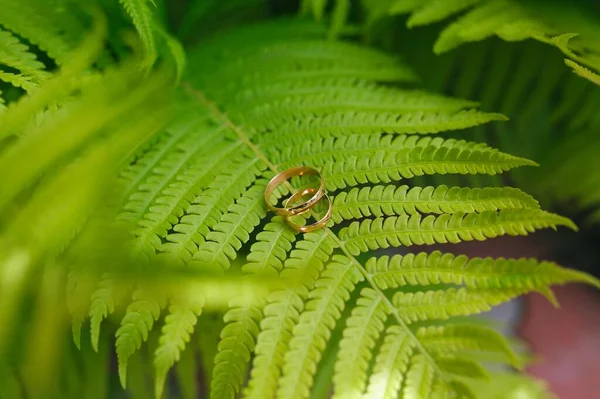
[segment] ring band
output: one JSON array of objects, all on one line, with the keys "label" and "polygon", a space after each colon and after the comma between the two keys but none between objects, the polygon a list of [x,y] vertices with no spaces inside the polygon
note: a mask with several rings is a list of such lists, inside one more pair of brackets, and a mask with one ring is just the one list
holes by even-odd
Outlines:
[{"label": "ring band", "polygon": [[[332,215],[333,208],[331,200],[327,194],[324,194],[323,197],[327,200],[328,204],[328,209],[325,215],[320,219],[313,224],[301,226],[297,224],[292,222],[289,217],[285,218],[287,223],[293,228],[297,231],[304,233],[312,232],[325,226],[328,221]],[[308,194],[313,194],[317,192],[317,189],[313,188],[306,188],[306,189],[299,191],[295,193],[285,201],[284,206],[286,207],[291,202],[293,202],[302,197]],[[309,208],[295,215],[300,215],[307,212],[311,209]]]},{"label": "ring band", "polygon": [[[313,168],[301,166],[288,169],[278,174],[269,181],[265,190],[264,197],[266,203],[270,210],[281,216],[292,216],[304,213],[317,203],[325,194],[325,181],[322,179],[319,171]],[[284,206],[283,208],[278,208],[271,204],[270,199],[271,195],[279,185],[293,177],[298,177],[304,175],[314,175],[319,176],[321,181],[319,189],[311,189],[310,193],[315,193],[312,197],[305,202],[293,207]],[[285,202],[288,203],[293,196]]]}]

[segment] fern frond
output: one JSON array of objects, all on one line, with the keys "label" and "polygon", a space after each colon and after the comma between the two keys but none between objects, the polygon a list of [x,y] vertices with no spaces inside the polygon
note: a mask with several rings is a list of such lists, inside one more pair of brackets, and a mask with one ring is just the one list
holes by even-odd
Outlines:
[{"label": "fern frond", "polygon": [[[447,1],[434,0],[422,2],[419,8],[414,9],[414,10],[407,22],[407,27],[412,27],[431,24],[446,19],[455,14],[459,13],[480,2],[482,0],[451,0]],[[390,11],[392,14],[400,11],[392,9]]]},{"label": "fern frond", "polygon": [[1,0],[0,5],[2,12],[0,19],[0,25],[9,30],[27,39],[45,52],[61,66],[65,63],[71,50],[76,46],[84,31],[82,22],[77,19],[77,13],[68,13],[48,1],[36,0],[18,4],[9,0]]},{"label": "fern frond", "polygon": [[[149,333],[160,316],[161,309],[165,305],[156,302],[156,295],[147,295],[142,289],[138,289],[133,295],[133,302],[129,304],[120,326],[116,333],[116,350],[118,358],[118,366],[120,382],[123,387],[126,387],[128,358],[141,347],[142,343],[146,341]],[[155,287],[151,292],[158,292]]]},{"label": "fern frond", "polygon": [[327,180],[328,188],[334,190],[365,183],[386,183],[428,174],[475,174],[479,173],[493,175],[518,167],[528,165],[536,165],[534,162],[491,150],[450,150],[443,147],[439,148],[428,146],[394,152],[376,151],[364,157],[352,157],[347,160],[328,164],[323,167],[322,173]]},{"label": "fern frond", "polygon": [[445,290],[431,291],[422,291],[414,293],[405,293],[399,292],[394,295],[393,300],[394,306],[401,310],[402,317],[408,323],[429,320],[443,320],[455,316],[471,315],[489,311],[492,307],[505,302],[528,291],[527,289],[482,289],[450,288]]},{"label": "fern frond", "polygon": [[268,155],[280,165],[291,165],[299,163],[310,162],[319,165],[348,160],[354,157],[359,158],[368,157],[375,153],[379,152],[392,156],[405,152],[409,152],[418,147],[422,148],[429,147],[448,150],[461,151],[465,150],[497,153],[498,151],[480,143],[451,139],[444,139],[440,137],[403,135],[378,134],[358,135],[353,134],[343,137],[319,139],[315,137],[314,141],[306,142],[289,142],[284,139],[277,140],[277,144],[273,143]]},{"label": "fern frond", "polygon": [[380,295],[370,288],[364,288],[361,293],[356,305],[347,321],[347,325],[344,331],[344,336],[340,343],[340,349],[335,366],[334,383],[334,398],[359,398],[366,388],[368,367],[376,341],[384,329],[386,319],[390,311]]},{"label": "fern frond", "polygon": [[218,348],[218,352],[214,359],[215,365],[211,382],[211,396],[219,398],[234,398],[239,391],[244,381],[246,370],[256,343],[256,338],[259,334],[260,330],[259,324],[263,317],[261,310],[257,307],[247,305],[238,301],[230,304],[231,309],[224,315],[224,320],[227,324],[222,330]]},{"label": "fern frond", "polygon": [[281,274],[282,278],[294,284],[287,290],[275,292],[269,296],[268,303],[264,309],[264,318],[261,324],[261,331],[258,336],[250,379],[244,397],[249,398],[259,398],[274,397],[277,387],[277,383],[280,373],[279,369],[284,364],[284,357],[292,337],[292,331],[304,308],[304,304],[322,269],[334,250],[336,244],[329,235],[322,231],[306,234],[303,240],[297,242],[296,246],[285,263],[285,268]]},{"label": "fern frond", "polygon": [[[155,394],[158,399],[162,398],[165,381],[168,370],[178,361],[184,348],[194,330],[197,321],[197,317],[201,315],[204,303],[200,301],[193,302],[185,301],[173,302],[169,309],[169,313],[165,318],[165,322],[162,328],[162,334],[159,340],[159,344],[154,353],[155,379]],[[120,367],[122,363],[120,359]]]},{"label": "fern frond", "polygon": [[[361,114],[368,115],[374,112],[387,115],[378,120],[389,120],[391,126],[393,118],[397,119],[396,126],[401,127],[403,122],[408,125],[409,120],[400,120],[403,115],[414,114],[414,129],[418,131],[423,122],[419,123],[418,118],[421,114],[421,119],[438,119],[440,129],[446,126],[457,129],[461,121],[467,127],[482,123],[486,114],[489,120],[502,116],[469,110],[471,115],[465,109],[477,107],[477,103],[470,101],[445,97],[416,90],[407,90],[403,91],[386,88],[362,80],[346,81],[342,79],[329,79],[322,82],[311,80],[304,84],[294,83],[295,89],[292,93],[289,88],[280,83],[274,87],[283,88],[283,92],[272,93],[270,89],[265,93],[254,93],[254,102],[248,103],[236,99],[235,109],[243,122],[257,126],[268,117],[273,120],[272,125],[263,127],[262,131],[279,125],[278,121],[286,122],[291,118],[324,116],[333,112],[349,111],[346,115],[357,115],[357,121]],[[455,125],[450,125],[449,121],[444,121],[444,117],[451,118]],[[274,119],[275,114],[278,119]]]},{"label": "fern frond", "polygon": [[156,41],[155,34],[155,23],[152,16],[152,11],[149,3],[153,3],[152,0],[119,0],[124,9],[131,18],[141,38],[144,47],[146,62],[149,66],[153,64],[157,57]]},{"label": "fern frond", "polygon": [[430,397],[430,394],[433,389],[435,377],[435,372],[432,366],[422,354],[417,354],[412,356],[406,376],[406,380],[403,390],[404,397],[413,398],[425,398]]},{"label": "fern frond", "polygon": [[577,271],[562,268],[552,262],[538,261],[534,259],[474,258],[469,259],[465,256],[456,256],[451,254],[433,250],[432,254],[423,252],[416,254],[385,256],[369,259],[366,263],[366,268],[379,288],[384,289],[396,288],[407,285],[421,285],[454,284],[475,288],[502,289],[517,289],[540,290],[551,285],[564,283],[568,281],[579,281],[594,285],[599,284],[585,274]]},{"label": "fern frond", "polygon": [[423,218],[419,215],[367,219],[362,222],[354,222],[348,227],[343,228],[339,234],[341,240],[352,254],[356,255],[362,252],[382,248],[440,243],[456,243],[460,241],[485,240],[506,234],[513,235],[525,235],[537,229],[550,227],[565,226],[576,229],[575,225],[569,219],[540,210],[532,209],[517,209],[515,210],[487,211],[480,213],[467,213],[459,212],[452,214],[444,214],[437,216],[430,215]]},{"label": "fern frond", "polygon": [[373,372],[370,377],[367,392],[364,397],[366,399],[390,399],[397,398],[404,382],[409,365],[410,358],[414,348],[409,336],[397,325],[391,325],[386,330],[385,337],[380,351],[375,360]]},{"label": "fern frond", "polygon": [[91,343],[93,349],[97,351],[101,324],[104,319],[114,312],[116,304],[122,300],[126,293],[126,288],[114,280],[115,276],[105,275],[100,280],[97,289],[91,294],[91,302],[89,311]]},{"label": "fern frond", "polygon": [[37,89],[37,84],[34,83],[32,78],[25,75],[18,74],[0,71],[0,81],[8,83],[14,86],[22,89],[28,92],[32,92],[36,87]]},{"label": "fern frond", "polygon": [[445,186],[409,187],[408,185],[396,186],[390,185],[386,186],[378,185],[372,187],[354,188],[347,192],[342,192],[335,196],[333,219],[337,224],[343,220],[359,219],[372,216],[376,217],[424,213],[437,214],[462,212],[469,213],[475,212],[494,211],[505,209],[540,209],[537,201],[527,194],[517,189],[508,187],[498,188],[480,188],[455,187],[449,188]]},{"label": "fern frond", "polygon": [[[227,324],[222,331],[215,362],[214,374],[211,383],[211,391],[213,396],[221,398],[234,398],[239,391],[244,381],[245,372],[256,344],[256,339],[260,331],[260,323],[263,318],[262,309],[239,301],[232,301],[230,309],[223,318]],[[272,220],[257,237],[257,241],[252,246],[246,264],[241,268],[244,273],[269,276],[278,274],[281,270],[296,237],[287,227],[280,216],[276,216]]]},{"label": "fern frond", "polygon": [[600,75],[594,72],[589,69],[582,66],[571,60],[567,59],[566,58],[565,62],[567,66],[571,67],[574,73],[590,81],[595,84],[600,86]]},{"label": "fern frond", "polygon": [[[561,51],[574,60],[587,65],[598,65],[598,55],[600,51],[597,40],[600,35],[596,21],[588,17],[576,7],[552,4],[534,5],[512,0],[450,0],[446,1],[434,0],[413,1],[409,0],[398,0],[387,6],[390,14],[410,14],[407,24],[408,27],[430,24],[447,19],[458,13],[464,13],[442,31],[434,46],[434,51],[439,54],[455,48],[465,43],[483,40],[492,36],[497,36],[506,41],[518,41],[533,39],[558,47]],[[568,42],[578,34],[573,32],[585,32],[585,36],[572,43]],[[580,57],[576,52],[585,54]]]},{"label": "fern frond", "polygon": [[281,271],[294,242],[296,237],[293,233],[283,222],[281,217],[275,216],[270,223],[265,226],[264,230],[257,235],[257,241],[251,247],[250,253],[247,257],[247,262],[241,269],[246,273],[265,275],[274,275]]},{"label": "fern frond", "polygon": [[469,325],[451,325],[424,327],[420,328],[417,332],[417,336],[422,345],[430,352],[446,355],[459,354],[464,351],[483,351],[497,353],[505,357],[508,362],[518,368],[522,367],[522,362],[514,352],[505,337],[489,327]]},{"label": "fern frond", "polygon": [[223,214],[227,212],[228,205],[237,198],[256,177],[261,174],[265,167],[257,158],[250,156],[248,151],[241,150],[236,154],[233,161],[229,163],[203,192],[195,198],[187,209],[187,214],[181,217],[178,224],[173,227],[174,233],[166,235],[167,242],[161,245],[160,250],[169,254],[176,259],[181,258],[188,263],[198,250],[198,246],[204,243],[207,235],[212,227],[217,224]]},{"label": "fern frond", "polygon": [[45,71],[45,67],[44,64],[37,60],[36,55],[30,52],[28,46],[22,43],[10,32],[0,28],[0,64],[19,70],[22,74],[31,76],[37,80],[42,80],[48,77],[49,73]]},{"label": "fern frond", "polygon": [[484,379],[489,380],[489,374],[485,368],[478,362],[470,359],[457,357],[436,356],[435,359],[438,365],[442,371],[449,374],[453,377],[466,377],[476,379]]},{"label": "fern frond", "polygon": [[314,288],[308,295],[309,300],[294,329],[285,358],[282,377],[279,382],[277,397],[281,399],[289,398],[308,397],[318,362],[338,318],[339,319],[351,292],[357,283],[363,280],[363,276],[353,263],[346,257],[339,255],[335,255],[320,277],[315,283]]},{"label": "fern frond", "polygon": [[230,206],[228,211],[206,236],[206,240],[192,258],[195,260],[190,263],[191,268],[195,265],[206,268],[228,269],[231,261],[236,258],[237,252],[245,242],[249,240],[250,234],[266,215],[266,208],[264,204],[264,193],[267,181],[261,180],[255,183],[235,204]]},{"label": "fern frond", "polygon": [[398,114],[386,112],[360,111],[338,111],[322,116],[317,116],[312,119],[282,123],[277,121],[272,125],[262,122],[264,124],[258,126],[258,130],[267,132],[278,131],[286,138],[298,135],[302,136],[307,134],[324,137],[337,136],[350,133],[359,134],[388,133],[431,134],[449,130],[457,130],[464,129],[493,121],[503,121],[507,118],[498,114],[488,114],[472,110],[462,110],[448,113],[438,112],[427,113],[418,111],[413,113]]},{"label": "fern frond", "polygon": [[[482,240],[506,234],[524,235],[542,227],[575,226],[567,219],[541,210],[537,202],[517,189],[424,187],[380,185],[424,175],[449,174],[495,174],[535,163],[474,142],[421,135],[482,125],[506,117],[477,110],[477,103],[384,84],[414,81],[414,74],[398,58],[355,44],[323,40],[325,29],[296,22],[276,22],[241,29],[210,38],[190,55],[190,66],[177,102],[182,115],[135,156],[121,176],[125,192],[120,218],[135,226],[129,248],[150,262],[167,258],[195,273],[211,270],[226,273],[245,245],[251,248],[241,270],[261,278],[278,275],[286,285],[269,294],[266,304],[236,297],[236,288],[197,283],[194,294],[228,308],[210,383],[214,397],[234,398],[241,390],[247,399],[308,398],[326,345],[335,347],[332,337],[333,328],[343,336],[338,353],[327,354],[328,367],[336,362],[333,378],[336,397],[395,397],[401,392],[412,394],[460,394],[469,391],[460,382],[460,366],[479,373],[478,362],[460,357],[468,350],[505,352],[498,341],[488,348],[479,345],[475,330],[447,330],[448,343],[437,342],[433,332],[419,331],[415,321],[427,321],[427,326],[444,327],[434,321],[477,312],[535,289],[551,297],[549,284],[593,279],[559,270],[554,264],[540,266],[533,261],[451,259],[447,256],[371,260],[365,265],[359,255],[391,246]],[[319,168],[330,191],[339,190],[334,201],[335,221],[376,217],[297,236],[277,217],[263,224],[266,214],[262,196],[267,179],[286,168],[301,165]],[[118,333],[117,349],[123,383],[127,359],[138,349],[161,314],[162,299],[138,298],[129,306]],[[162,339],[157,389],[160,396],[163,376],[176,360],[197,318],[193,306],[180,306],[167,318]],[[351,310],[344,332],[337,326],[359,283],[362,295]],[[461,287],[434,290],[433,283],[447,282]],[[379,351],[375,348],[386,323],[390,325]],[[246,388],[243,381],[251,358],[252,366]],[[421,285],[388,293],[385,289]],[[372,374],[369,369],[371,357],[375,356]]]}]

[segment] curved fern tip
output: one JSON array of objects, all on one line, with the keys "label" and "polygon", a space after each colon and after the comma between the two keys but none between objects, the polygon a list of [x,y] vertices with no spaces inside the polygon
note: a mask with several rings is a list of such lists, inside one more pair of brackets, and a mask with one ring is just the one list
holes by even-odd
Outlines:
[{"label": "curved fern tip", "polygon": [[120,383],[124,390],[127,386],[127,361],[121,361],[119,358],[118,365],[118,372]]},{"label": "curved fern tip", "polygon": [[155,384],[154,389],[155,395],[155,399],[161,399],[163,398],[166,375],[157,376],[159,375],[155,376]]},{"label": "curved fern tip", "polygon": [[74,345],[75,345],[78,350],[81,350],[81,327],[82,323],[80,318],[76,318],[74,315],[71,324],[72,337]]},{"label": "curved fern tip", "polygon": [[490,116],[490,120],[499,121],[509,121],[510,119],[509,117],[503,114],[497,113],[489,113],[488,115]]}]

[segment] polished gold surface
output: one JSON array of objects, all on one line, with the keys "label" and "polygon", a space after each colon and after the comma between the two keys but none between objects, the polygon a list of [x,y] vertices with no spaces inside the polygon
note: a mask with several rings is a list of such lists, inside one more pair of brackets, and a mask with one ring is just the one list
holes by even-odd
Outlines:
[{"label": "polished gold surface", "polygon": [[[288,169],[278,174],[270,180],[265,190],[264,197],[266,203],[270,210],[281,216],[290,216],[302,214],[319,202],[326,192],[325,187],[325,181],[318,170],[308,167],[301,166]],[[305,175],[314,175],[319,177],[321,182],[319,188],[314,191],[314,195],[306,201],[295,206],[289,207],[285,206],[281,208],[275,206],[271,204],[271,197],[276,188],[288,180],[294,177],[299,177]]]},{"label": "polished gold surface", "polygon": [[[328,208],[326,214],[321,218],[312,224],[306,225],[299,225],[293,222],[290,217],[286,217],[286,221],[295,231],[306,233],[314,231],[324,227],[332,215],[333,209],[333,205],[331,200],[327,194],[324,194],[323,197],[327,200],[328,204]],[[318,190],[314,188],[308,188],[303,190],[302,190],[295,193],[289,198],[284,202],[284,207],[288,207],[289,204],[292,204],[308,194],[315,194]],[[311,208],[309,208],[300,213],[295,215],[299,216],[311,210]]]}]

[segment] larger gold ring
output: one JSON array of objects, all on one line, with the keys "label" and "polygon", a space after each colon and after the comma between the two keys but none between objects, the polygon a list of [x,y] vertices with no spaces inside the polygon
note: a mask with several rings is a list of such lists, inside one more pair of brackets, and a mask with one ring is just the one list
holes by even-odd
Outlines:
[{"label": "larger gold ring", "polygon": [[[265,190],[264,196],[267,206],[275,213],[282,216],[290,216],[302,214],[308,210],[318,202],[325,194],[326,189],[325,184],[325,180],[321,178],[320,172],[313,168],[301,166],[288,169],[278,174],[270,180]],[[314,195],[304,203],[291,207],[284,206],[283,208],[279,208],[271,204],[270,200],[272,194],[279,185],[293,177],[298,177],[304,175],[315,175],[320,177],[320,186],[318,190],[313,189]],[[290,198],[286,203],[289,203]]]},{"label": "larger gold ring", "polygon": [[[313,224],[301,226],[291,221],[289,217],[285,218],[287,223],[293,228],[297,231],[304,233],[312,232],[325,226],[329,219],[331,218],[333,209],[333,205],[331,200],[327,194],[324,194],[324,198],[328,201],[328,209],[325,215],[314,223]],[[299,191],[295,193],[285,201],[284,206],[285,207],[303,197],[308,194],[315,194],[318,190],[314,188],[306,188],[306,189]],[[310,208],[296,215],[298,216],[307,212],[310,211]]]}]

